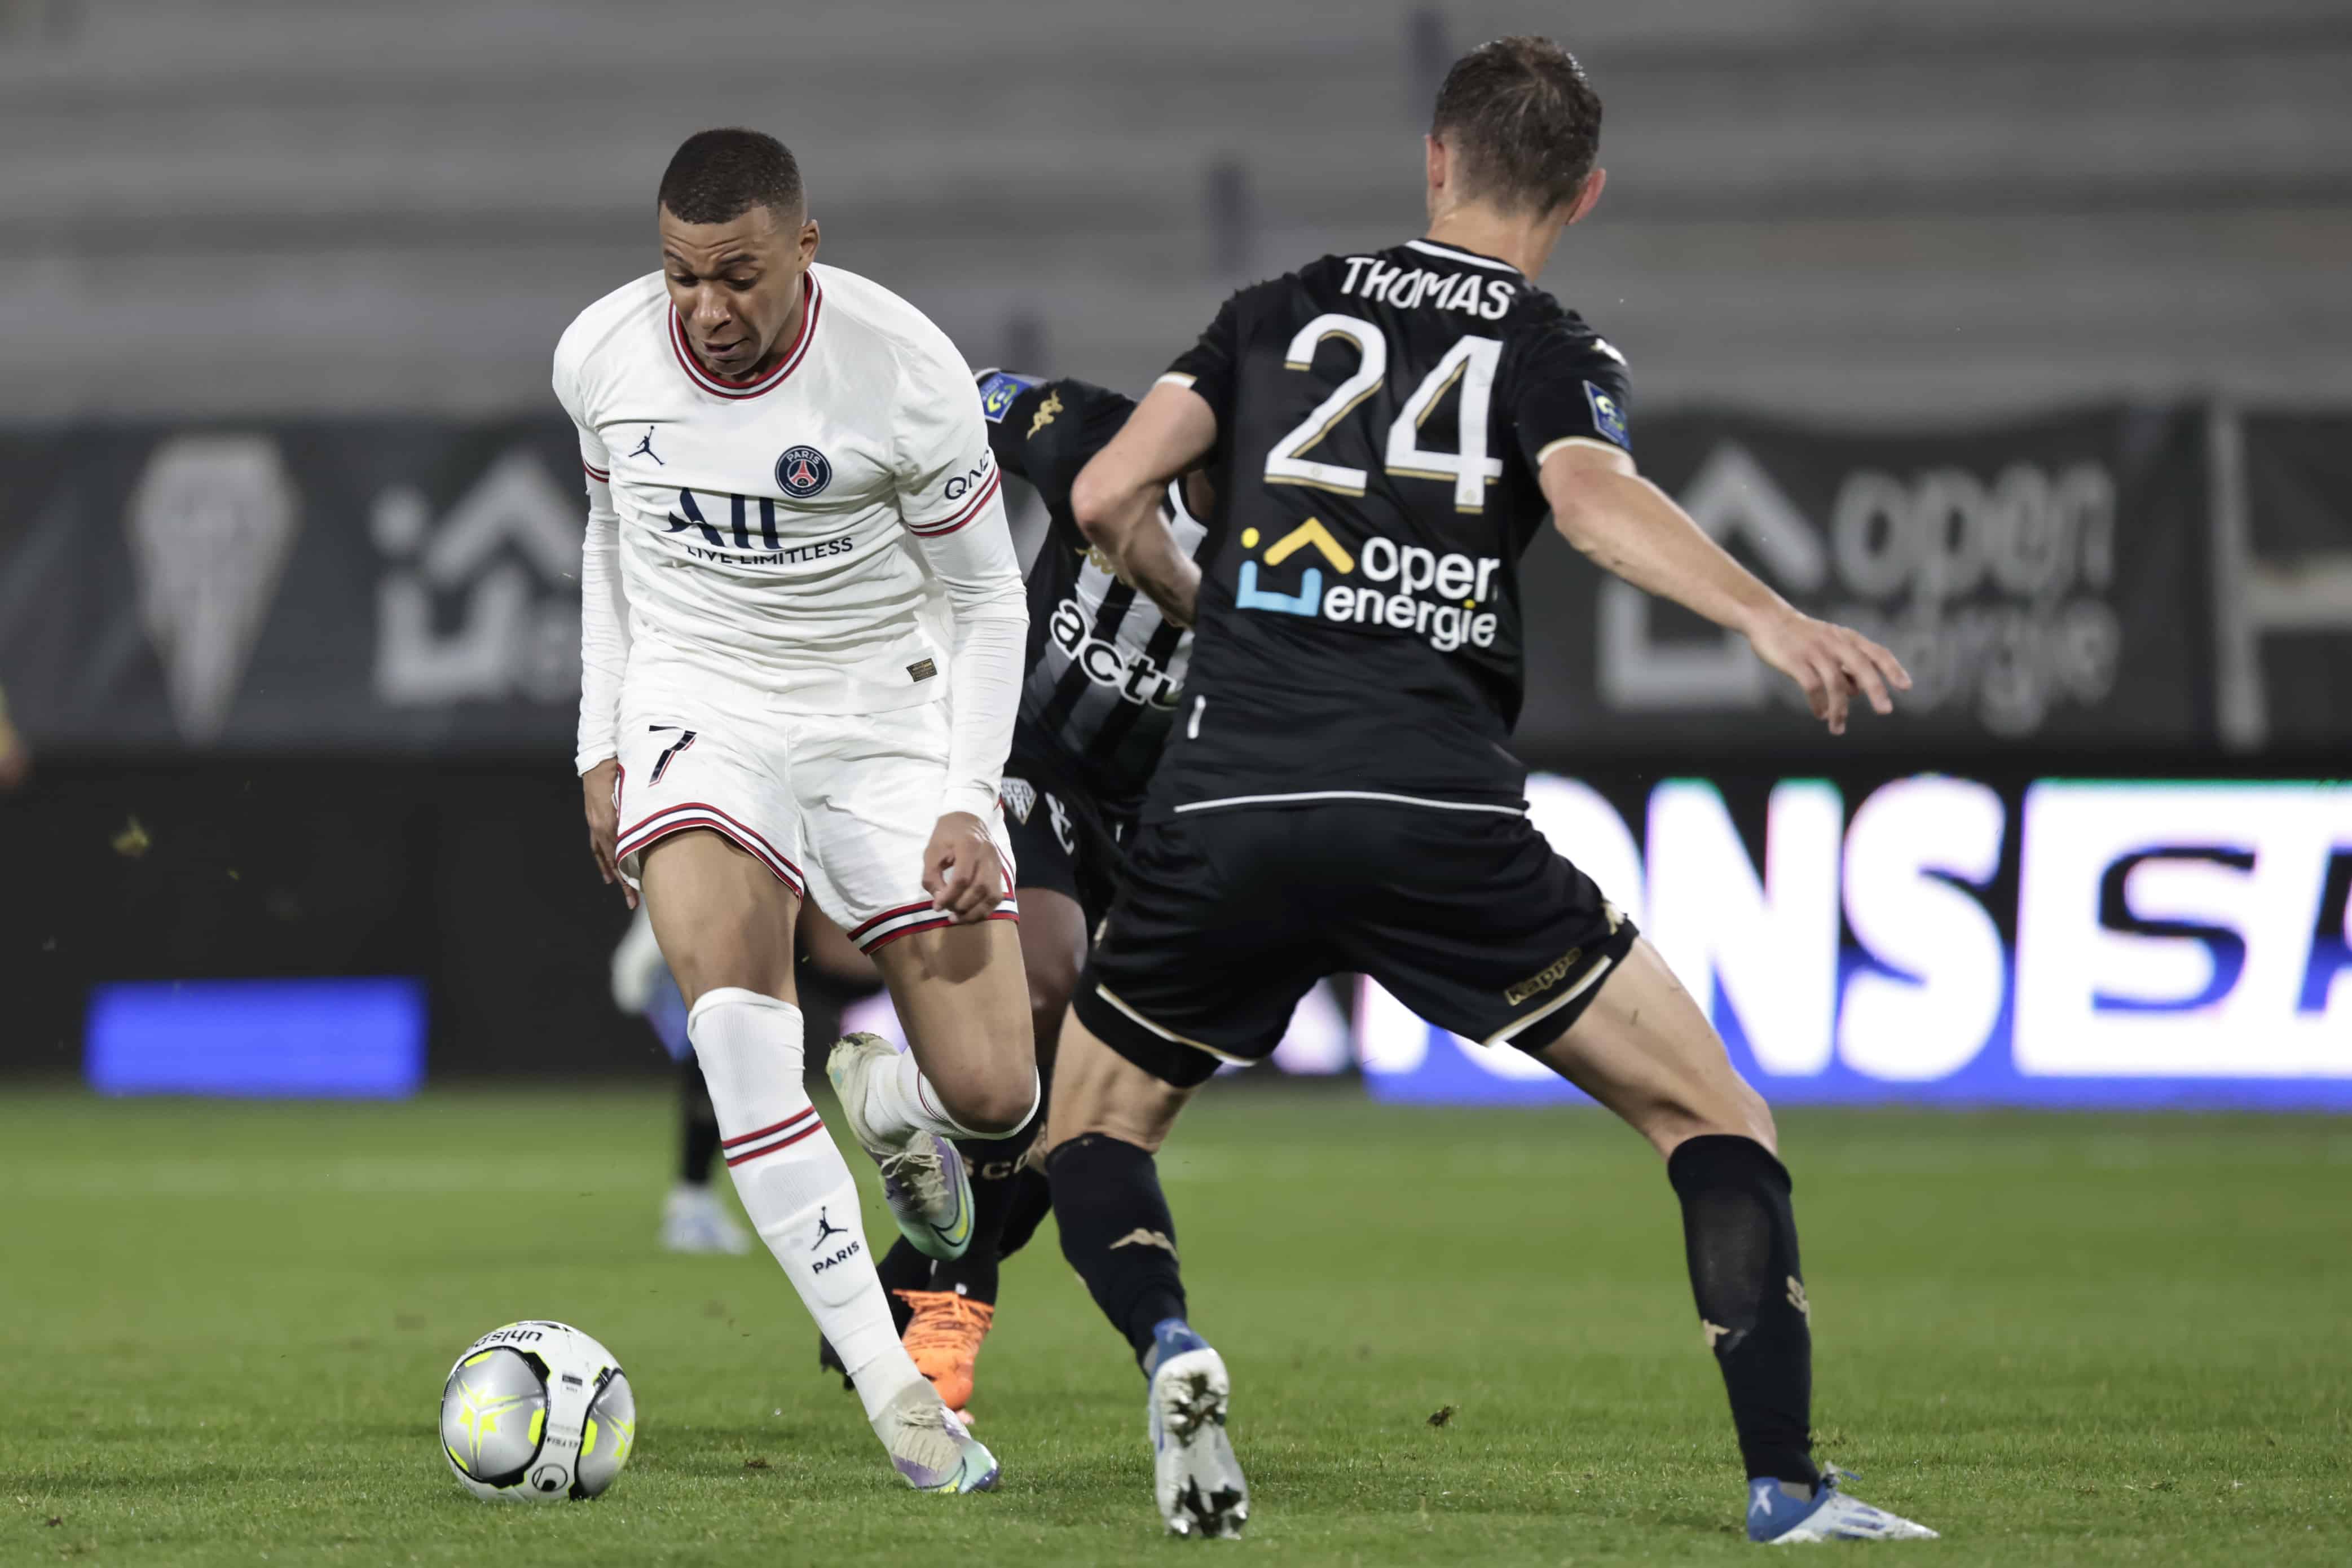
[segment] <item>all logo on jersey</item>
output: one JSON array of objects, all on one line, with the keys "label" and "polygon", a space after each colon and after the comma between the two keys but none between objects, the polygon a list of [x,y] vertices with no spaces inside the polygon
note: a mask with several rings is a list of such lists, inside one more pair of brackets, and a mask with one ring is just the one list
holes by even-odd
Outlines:
[{"label": "all logo on jersey", "polygon": [[1588,380],[1583,382],[1597,433],[1630,450],[1630,439],[1622,405],[1612,395]]},{"label": "all logo on jersey", "polygon": [[833,473],[831,462],[821,451],[812,446],[797,445],[785,450],[777,460],[775,475],[779,488],[786,494],[796,499],[806,499],[817,495],[829,485]]}]

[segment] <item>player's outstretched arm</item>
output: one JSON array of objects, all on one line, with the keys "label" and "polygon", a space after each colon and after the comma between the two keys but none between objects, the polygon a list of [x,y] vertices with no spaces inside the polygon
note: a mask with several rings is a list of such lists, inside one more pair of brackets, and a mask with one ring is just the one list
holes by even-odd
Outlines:
[{"label": "player's outstretched arm", "polygon": [[[618,557],[618,520],[606,479],[590,466],[587,476],[589,505],[582,553],[582,694],[574,767],[582,775],[583,805],[592,857],[607,885],[620,880],[615,858],[617,837],[617,735],[619,695],[629,650],[625,594]],[[620,882],[625,900],[634,909],[639,900],[634,889]],[[593,437],[583,430],[583,454]]]},{"label": "player's outstretched arm", "polygon": [[1216,418],[1209,404],[1191,389],[1164,381],[1153,387],[1115,437],[1088,462],[1073,485],[1070,507],[1080,531],[1109,557],[1118,574],[1148,595],[1171,623],[1187,627],[1193,624],[1200,578],[1199,567],[1182,552],[1159,508],[1168,482],[1196,466],[1216,441]]},{"label": "player's outstretched arm", "polygon": [[1667,598],[1748,637],[1758,655],[1804,689],[1811,710],[1835,735],[1843,733],[1850,699],[1863,695],[1878,714],[1892,713],[1889,688],[1908,689],[1911,678],[1890,651],[1847,627],[1814,619],[1797,610],[1713,542],[1673,500],[1636,472],[1630,454],[1578,442],[1547,457],[1538,479],[1559,530],[1571,545],[1607,570],[1650,594]]}]

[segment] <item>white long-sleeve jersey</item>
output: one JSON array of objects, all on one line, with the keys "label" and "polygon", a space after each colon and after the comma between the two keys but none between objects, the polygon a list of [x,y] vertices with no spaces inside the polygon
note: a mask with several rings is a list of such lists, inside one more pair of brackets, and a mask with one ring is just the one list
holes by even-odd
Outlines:
[{"label": "white long-sleeve jersey", "polygon": [[1017,707],[1027,627],[1024,590],[972,376],[950,340],[913,307],[871,280],[823,264],[810,268],[800,335],[772,371],[742,383],[716,376],[694,358],[657,271],[591,304],[562,335],[554,357],[553,389],[578,427],[590,501],[583,561],[582,695],[576,763],[582,773],[614,754],[624,679],[721,680],[752,688],[786,713],[875,713],[946,698],[951,703],[950,773],[940,808],[985,815],[996,797]]}]

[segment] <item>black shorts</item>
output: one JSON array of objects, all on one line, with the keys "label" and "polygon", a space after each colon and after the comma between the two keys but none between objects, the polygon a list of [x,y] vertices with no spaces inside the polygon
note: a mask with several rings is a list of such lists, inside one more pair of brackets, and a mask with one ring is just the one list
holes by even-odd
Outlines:
[{"label": "black shorts", "polygon": [[1007,763],[1000,795],[1022,890],[1041,889],[1064,894],[1079,903],[1090,933],[1112,906],[1123,858],[1122,841],[1132,834],[1131,819],[1103,812],[1087,795],[1050,780],[1050,773],[1015,753]]},{"label": "black shorts", "polygon": [[1322,976],[1352,971],[1373,977],[1423,1018],[1477,1042],[1540,1050],[1574,1023],[1638,934],[1588,877],[1558,854],[1521,814],[1354,801],[1305,806],[1225,808],[1144,824],[1128,847],[1125,880],[1074,1000],[1079,1019],[1127,1059],[1179,1088],[1204,1082],[1224,1060],[1255,1061],[1272,1054],[1302,995]]}]

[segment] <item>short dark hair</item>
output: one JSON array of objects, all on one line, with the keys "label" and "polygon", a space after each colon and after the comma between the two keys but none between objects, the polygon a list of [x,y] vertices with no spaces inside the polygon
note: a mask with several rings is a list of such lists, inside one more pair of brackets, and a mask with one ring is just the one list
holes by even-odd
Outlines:
[{"label": "short dark hair", "polygon": [[782,217],[796,217],[803,211],[804,191],[794,155],[777,139],[760,132],[732,128],[707,130],[687,138],[671,159],[659,187],[659,204],[682,222],[699,225],[732,222],[755,205],[767,205]]},{"label": "short dark hair", "polygon": [[1465,55],[1451,67],[1437,94],[1431,135],[1445,140],[1465,164],[1462,174],[1466,193],[1512,210],[1549,211],[1572,201],[1596,162],[1603,107],[1578,61],[1570,52],[1547,38],[1519,36],[1495,39]]}]

